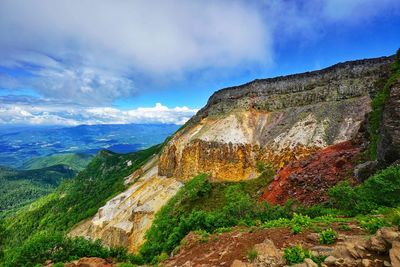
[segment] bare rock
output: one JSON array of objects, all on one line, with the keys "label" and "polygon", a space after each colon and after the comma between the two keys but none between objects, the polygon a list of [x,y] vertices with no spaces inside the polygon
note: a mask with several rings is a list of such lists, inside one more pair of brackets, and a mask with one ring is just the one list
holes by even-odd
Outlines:
[{"label": "bare rock", "polygon": [[400,242],[398,241],[394,241],[392,244],[392,248],[390,249],[389,254],[392,266],[395,267],[400,267]]},{"label": "bare rock", "polygon": [[385,227],[378,230],[377,234],[381,236],[387,243],[392,244],[394,240],[395,241],[400,241],[400,233],[393,227]]},{"label": "bare rock", "polygon": [[313,242],[318,243],[320,238],[320,235],[317,233],[309,233],[311,234],[307,235],[307,239]]},{"label": "bare rock", "polygon": [[317,265],[312,259],[306,258],[304,262],[305,263],[307,267],[318,267],[318,263]]},{"label": "bare rock", "polygon": [[362,259],[362,261],[361,262],[364,267],[369,267],[373,265],[371,264],[373,264],[371,260],[367,259]]},{"label": "bare rock", "polygon": [[100,258],[90,257],[85,257],[76,261],[64,264],[65,267],[112,267],[113,265],[107,262],[107,260]]},{"label": "bare rock", "polygon": [[239,260],[234,260],[232,264],[231,263],[231,267],[251,267],[254,265],[250,263],[246,263]]},{"label": "bare rock", "polygon": [[333,256],[328,256],[324,261],[324,263],[328,265],[332,265],[336,263],[337,260],[338,259]]},{"label": "bare rock", "polygon": [[372,236],[369,241],[369,249],[376,252],[380,252],[383,253],[387,251],[387,246],[386,242],[381,236],[375,235],[376,236]]},{"label": "bare rock", "polygon": [[362,182],[364,181],[371,176],[377,171],[378,163],[377,161],[368,161],[357,165],[354,169],[354,175],[357,179],[358,181]]},{"label": "bare rock", "polygon": [[265,239],[264,243],[257,244],[253,247],[257,252],[257,258],[256,262],[259,263],[264,263],[270,266],[280,265],[284,262],[283,258],[283,254],[281,250],[277,249],[273,242],[269,239]]}]

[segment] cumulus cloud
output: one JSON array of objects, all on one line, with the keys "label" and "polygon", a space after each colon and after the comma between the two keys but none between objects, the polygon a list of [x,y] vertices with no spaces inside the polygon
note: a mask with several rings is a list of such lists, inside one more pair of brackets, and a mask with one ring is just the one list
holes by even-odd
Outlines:
[{"label": "cumulus cloud", "polygon": [[41,125],[69,125],[71,126],[83,124],[117,124],[140,123],[183,124],[193,115],[197,112],[197,109],[193,109],[186,107],[180,107],[170,108],[159,103],[152,107],[141,107],[134,109],[125,110],[109,107],[66,106],[62,103],[51,101],[40,100],[36,101],[29,97],[20,96],[18,97],[4,96],[0,98],[0,124],[18,124]]},{"label": "cumulus cloud", "polygon": [[[192,71],[208,68],[221,68],[234,66],[248,62],[267,64],[271,61],[271,42],[268,26],[263,23],[262,16],[255,7],[250,7],[239,1],[180,1],[176,0],[160,1],[102,1],[86,0],[82,1],[22,0],[5,0],[0,2],[0,66],[12,68],[22,68],[32,74],[23,84],[32,86],[44,96],[58,98],[73,98],[74,101],[87,104],[90,100],[94,104],[138,93],[135,84],[135,79],[173,79],[181,77]],[[149,90],[142,85],[141,91]]]}]

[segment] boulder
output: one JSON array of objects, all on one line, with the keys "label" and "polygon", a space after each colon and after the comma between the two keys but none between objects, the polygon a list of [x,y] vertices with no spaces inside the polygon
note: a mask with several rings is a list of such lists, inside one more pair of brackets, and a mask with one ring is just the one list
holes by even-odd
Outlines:
[{"label": "boulder", "polygon": [[369,178],[371,176],[377,171],[378,167],[378,162],[376,161],[368,161],[357,165],[354,169],[354,175],[357,179],[358,181],[362,182]]},{"label": "boulder", "polygon": [[261,263],[265,264],[269,266],[281,265],[284,261],[283,258],[283,254],[281,250],[277,249],[274,243],[269,239],[265,239],[263,243],[257,244],[253,247],[257,252],[257,256],[256,263]]},{"label": "boulder", "polygon": [[398,241],[394,241],[392,244],[392,248],[390,249],[389,254],[392,266],[395,267],[400,267],[400,242]]},{"label": "boulder", "polygon": [[106,260],[101,258],[89,257],[85,257],[80,259],[79,260],[64,264],[64,267],[112,267],[115,266],[111,264]]}]

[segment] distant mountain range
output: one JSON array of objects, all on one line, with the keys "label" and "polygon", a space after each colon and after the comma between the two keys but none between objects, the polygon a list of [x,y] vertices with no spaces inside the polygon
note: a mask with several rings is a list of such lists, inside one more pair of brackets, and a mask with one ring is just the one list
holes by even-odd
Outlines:
[{"label": "distant mountain range", "polygon": [[[40,168],[50,166],[46,161],[50,160],[42,158],[38,164],[37,159],[56,154],[69,154],[61,160],[53,158],[50,162],[54,161],[58,164],[69,164],[62,160],[74,161],[76,166],[76,156],[70,156],[73,154],[79,154],[78,158],[85,157],[82,155],[93,155],[102,149],[107,149],[117,153],[127,153],[134,152],[139,150],[164,141],[166,137],[174,133],[180,127],[173,124],[127,124],[123,125],[83,125],[75,127],[39,126],[4,126],[0,127],[0,165],[16,168],[28,169],[37,167]],[[82,169],[86,165],[80,165],[77,170]]]}]

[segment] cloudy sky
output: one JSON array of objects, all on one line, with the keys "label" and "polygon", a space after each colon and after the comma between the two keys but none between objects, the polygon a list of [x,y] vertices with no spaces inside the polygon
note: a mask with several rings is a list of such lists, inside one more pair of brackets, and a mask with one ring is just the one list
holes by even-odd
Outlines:
[{"label": "cloudy sky", "polygon": [[195,1],[61,0],[0,0],[0,124],[55,124],[68,125],[110,123],[183,123],[206,103],[209,96],[217,89],[242,83],[255,79],[319,69],[341,61],[393,54],[400,45],[400,0],[266,0],[262,1],[208,0]]}]

